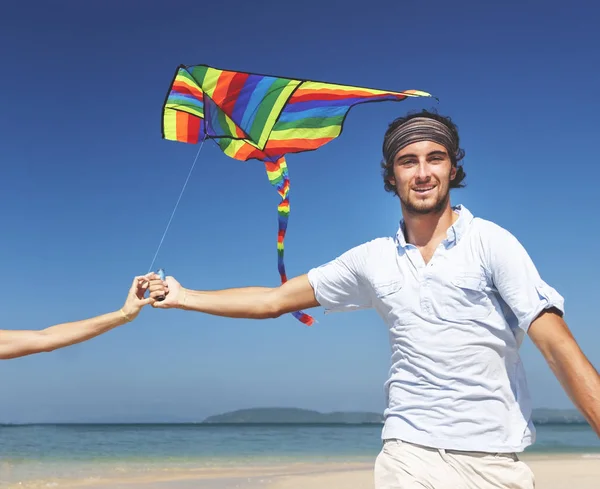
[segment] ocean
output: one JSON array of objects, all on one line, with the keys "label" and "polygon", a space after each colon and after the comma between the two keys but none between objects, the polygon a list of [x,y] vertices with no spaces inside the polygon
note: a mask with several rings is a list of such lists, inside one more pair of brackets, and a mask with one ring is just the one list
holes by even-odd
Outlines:
[{"label": "ocean", "polygon": [[[0,484],[16,483],[15,481],[84,478],[88,479],[113,474],[145,473],[158,470],[164,471],[247,465],[271,465],[283,463],[373,462],[381,446],[380,439],[381,425],[335,425],[313,424],[266,425],[156,424],[77,424],[51,425],[0,425]],[[600,440],[588,425],[564,424],[537,425],[537,442],[526,451],[532,453],[570,453],[600,458]]]}]

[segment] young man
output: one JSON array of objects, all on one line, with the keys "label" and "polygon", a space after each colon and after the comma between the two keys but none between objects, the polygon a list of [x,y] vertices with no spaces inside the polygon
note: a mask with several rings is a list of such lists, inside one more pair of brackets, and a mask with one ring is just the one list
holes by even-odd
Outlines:
[{"label": "young man", "polygon": [[88,340],[135,319],[143,307],[156,301],[153,297],[144,298],[149,285],[147,276],[139,276],[134,279],[123,307],[116,311],[85,320],[55,325],[42,330],[0,330],[0,359],[10,359],[43,352],[48,352]]},{"label": "young man", "polygon": [[321,305],[330,312],[373,307],[389,327],[392,353],[390,375],[386,385],[388,400],[382,437],[385,442],[375,464],[375,485],[377,489],[417,487],[442,488],[534,488],[534,475],[516,455],[536,440],[531,418],[532,407],[518,350],[526,333],[537,346],[577,407],[600,436],[600,376],[581,351],[563,320],[563,298],[542,280],[526,251],[508,231],[486,220],[474,217],[464,206],[450,206],[449,189],[461,186],[465,174],[459,163],[465,153],[460,149],[457,129],[450,119],[425,112],[394,120],[386,132],[383,145],[384,187],[399,197],[403,216],[397,236],[375,239],[350,250],[334,260],[276,288],[254,287],[207,292],[184,289],[174,278],[150,281],[151,298],[167,292],[166,301],[153,304],[160,308],[174,307],[229,317],[268,318]]}]

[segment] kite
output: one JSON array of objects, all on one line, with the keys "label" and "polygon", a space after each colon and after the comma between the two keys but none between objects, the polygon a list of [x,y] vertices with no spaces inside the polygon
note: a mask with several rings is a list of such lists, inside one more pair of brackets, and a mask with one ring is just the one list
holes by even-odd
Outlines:
[{"label": "kite", "polygon": [[[264,163],[269,181],[276,189],[281,199],[278,208],[278,269],[282,284],[287,281],[283,257],[289,212],[289,177],[285,154],[316,150],[341,135],[345,118],[350,109],[357,104],[381,101],[402,101],[409,97],[432,97],[427,93],[416,89],[396,92],[322,82],[219,69],[204,65],[180,65],[176,70],[164,102],[162,117],[162,139],[193,144],[213,139],[227,156],[242,161],[256,159]],[[297,319],[310,327],[315,319],[302,311],[291,313]]]}]

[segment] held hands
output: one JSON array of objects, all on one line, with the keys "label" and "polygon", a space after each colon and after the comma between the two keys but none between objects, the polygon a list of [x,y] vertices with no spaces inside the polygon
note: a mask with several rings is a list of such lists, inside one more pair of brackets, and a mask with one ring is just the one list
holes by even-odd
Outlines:
[{"label": "held hands", "polygon": [[[155,273],[152,272],[145,275],[135,277],[130,288],[125,302],[120,311],[128,322],[133,321],[138,315],[143,307],[147,305],[152,305],[152,307],[165,309],[170,308],[179,308],[184,306],[186,291],[173,277],[167,276],[164,281]],[[164,296],[164,300],[158,299]],[[148,291],[148,297],[145,296]]]}]

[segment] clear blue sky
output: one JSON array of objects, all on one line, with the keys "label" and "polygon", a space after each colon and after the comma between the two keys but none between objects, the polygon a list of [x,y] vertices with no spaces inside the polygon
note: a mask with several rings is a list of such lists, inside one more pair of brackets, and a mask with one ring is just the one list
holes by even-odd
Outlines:
[{"label": "clear blue sky", "polygon": [[[516,2],[511,6],[482,2],[373,2],[343,6],[338,2],[168,2],[13,2],[0,13],[1,76],[0,144],[2,219],[0,250],[3,262],[1,328],[35,329],[119,309],[134,275],[146,272],[198,147],[161,140],[161,105],[177,64],[197,64],[397,90],[413,88],[428,91],[440,98],[440,105],[428,100],[363,105],[351,110],[342,136],[319,151],[290,156],[291,214],[285,252],[289,276],[300,274],[367,240],[396,232],[400,212],[397,200],[384,192],[379,169],[381,138],[390,120],[411,110],[435,107],[458,122],[466,155],[467,188],[453,192],[453,204],[464,203],[475,215],[490,219],[513,232],[527,248],[544,279],[565,296],[568,322],[592,362],[600,367],[600,332],[597,314],[599,264],[597,251],[600,171],[597,148],[599,71],[596,52],[598,7],[576,7],[574,3]],[[0,421],[68,421],[118,419],[196,419],[225,410],[257,406],[294,406],[326,410],[382,410],[389,355],[386,328],[373,311],[323,316],[322,310],[312,310],[320,323],[308,329],[290,316],[263,322],[214,318],[200,314],[147,308],[135,322],[89,342],[63,350],[2,363]],[[208,289],[249,285],[276,285],[276,195],[260,163],[230,160],[212,143],[206,144],[156,263],[188,287]],[[522,349],[535,406],[566,407],[572,406],[529,339]]]}]

